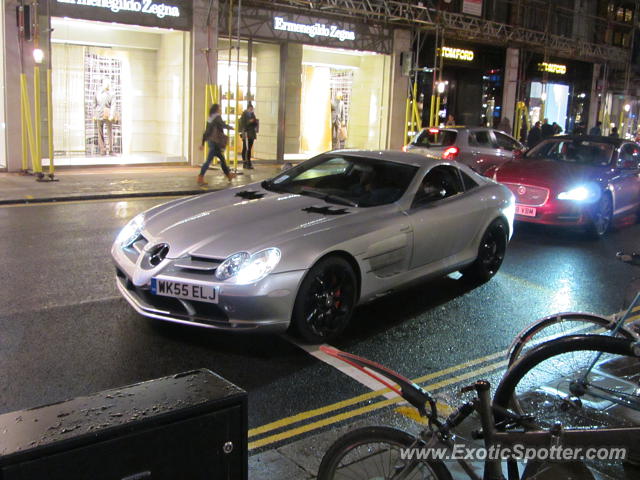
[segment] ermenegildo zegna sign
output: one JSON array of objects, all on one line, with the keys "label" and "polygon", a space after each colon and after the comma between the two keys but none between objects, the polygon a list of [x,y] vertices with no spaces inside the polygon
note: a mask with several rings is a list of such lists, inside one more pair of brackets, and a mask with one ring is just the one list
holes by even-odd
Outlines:
[{"label": "ermenegildo zegna sign", "polygon": [[53,16],[122,23],[137,25],[190,30],[192,23],[192,0],[187,0],[55,0],[50,3]]}]

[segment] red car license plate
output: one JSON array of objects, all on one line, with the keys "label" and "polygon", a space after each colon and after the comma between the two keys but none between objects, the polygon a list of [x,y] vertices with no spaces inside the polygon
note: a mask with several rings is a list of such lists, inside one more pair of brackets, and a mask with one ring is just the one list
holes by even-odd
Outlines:
[{"label": "red car license plate", "polygon": [[536,215],[536,208],[525,206],[520,205],[516,205],[515,213],[518,215],[528,216],[533,217]]}]

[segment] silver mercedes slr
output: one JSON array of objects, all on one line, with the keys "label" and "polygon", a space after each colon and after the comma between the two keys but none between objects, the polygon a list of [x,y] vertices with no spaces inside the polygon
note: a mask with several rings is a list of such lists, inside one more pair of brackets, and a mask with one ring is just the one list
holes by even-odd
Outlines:
[{"label": "silver mercedes slr", "polygon": [[307,342],[323,342],[338,336],[348,324],[355,307],[423,279],[458,271],[475,282],[487,281],[500,269],[513,228],[514,197],[506,187],[479,175],[466,166],[446,160],[431,160],[419,155],[393,151],[358,151],[340,150],[322,154],[285,171],[267,181],[171,201],[135,216],[120,232],[111,250],[116,265],[118,290],[137,312],[150,318],[231,331],[281,331],[291,328]]}]

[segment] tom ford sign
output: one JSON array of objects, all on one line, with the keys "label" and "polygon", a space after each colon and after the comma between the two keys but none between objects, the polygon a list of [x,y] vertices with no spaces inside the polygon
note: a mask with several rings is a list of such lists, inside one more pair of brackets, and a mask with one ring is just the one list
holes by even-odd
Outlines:
[{"label": "tom ford sign", "polygon": [[52,15],[93,20],[180,29],[187,30],[191,29],[192,2],[188,0],[169,0],[165,2],[156,0],[56,0],[52,4]]},{"label": "tom ford sign", "polygon": [[356,40],[355,32],[338,28],[336,25],[329,25],[318,23],[313,24],[313,25],[290,22],[281,17],[274,17],[274,29],[277,30],[295,33],[305,34],[312,38],[319,37],[324,37],[335,38],[341,41],[348,40]]}]

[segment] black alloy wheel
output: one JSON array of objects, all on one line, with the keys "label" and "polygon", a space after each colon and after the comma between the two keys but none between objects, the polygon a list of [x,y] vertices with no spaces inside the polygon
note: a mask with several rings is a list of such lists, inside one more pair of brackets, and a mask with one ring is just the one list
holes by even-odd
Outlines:
[{"label": "black alloy wheel", "polygon": [[311,343],[321,343],[332,339],[339,335],[347,326],[352,314],[356,300],[357,279],[352,267],[345,259],[335,256],[323,258],[311,268],[302,283],[297,295],[293,311],[292,326],[303,339]]},{"label": "black alloy wheel", "polygon": [[462,271],[463,275],[471,280],[483,283],[491,279],[498,271],[504,259],[507,245],[507,228],[502,220],[495,220],[489,226],[485,232],[480,243],[477,257],[473,264]]},{"label": "black alloy wheel", "polygon": [[613,204],[611,196],[607,193],[603,193],[599,201],[595,205],[591,213],[591,223],[588,228],[589,235],[594,238],[600,238],[610,229],[613,216]]}]

